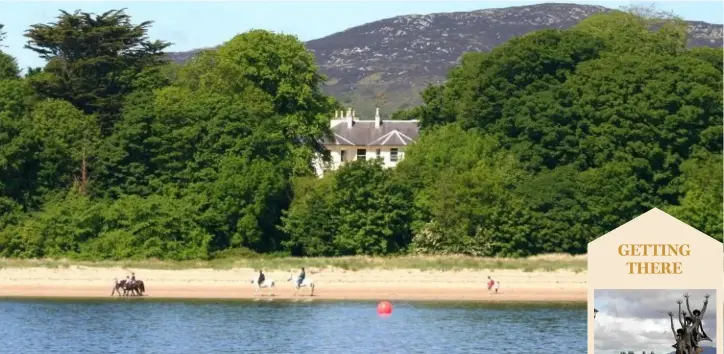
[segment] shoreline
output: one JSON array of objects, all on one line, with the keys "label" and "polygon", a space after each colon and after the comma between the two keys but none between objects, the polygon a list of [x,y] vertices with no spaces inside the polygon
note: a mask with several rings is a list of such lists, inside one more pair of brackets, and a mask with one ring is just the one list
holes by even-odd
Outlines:
[{"label": "shoreline", "polygon": [[[308,287],[300,289],[297,296],[293,297],[294,285],[287,281],[291,273],[287,271],[265,271],[268,280],[275,280],[274,297],[255,295],[256,286],[250,282],[259,272],[250,268],[238,268],[226,270],[205,269],[173,270],[112,268],[93,268],[77,266],[71,266],[66,268],[0,268],[0,298],[67,298],[110,299],[115,277],[121,279],[132,272],[146,285],[146,296],[126,298],[132,300],[150,299],[205,300],[250,300],[257,299],[269,301],[281,300],[302,301],[330,300],[341,301],[365,301],[370,300],[450,302],[509,303],[585,303],[587,299],[586,272],[559,271],[545,272],[528,272],[520,270],[493,270],[425,271],[412,269],[351,271],[327,268],[320,269],[308,268],[307,278],[315,283],[314,297],[309,296],[310,291]],[[485,284],[488,276],[501,283],[498,295],[488,291]]]},{"label": "shoreline", "polygon": [[266,295],[261,296],[253,294],[253,289],[218,289],[210,288],[186,290],[177,288],[161,288],[153,291],[149,290],[143,297],[134,296],[122,297],[117,295],[111,296],[109,287],[88,287],[78,288],[58,286],[3,286],[0,290],[0,299],[22,299],[35,298],[58,299],[101,299],[134,301],[147,300],[243,300],[276,301],[379,301],[383,300],[418,302],[461,302],[484,303],[586,303],[587,292],[583,290],[573,290],[513,289],[495,294],[489,294],[486,289],[460,289],[452,292],[447,289],[437,290],[426,288],[418,289],[410,288],[403,291],[391,292],[386,289],[372,290],[360,288],[331,289],[315,292],[314,297],[305,292],[292,297],[293,289],[276,289],[274,296]]}]

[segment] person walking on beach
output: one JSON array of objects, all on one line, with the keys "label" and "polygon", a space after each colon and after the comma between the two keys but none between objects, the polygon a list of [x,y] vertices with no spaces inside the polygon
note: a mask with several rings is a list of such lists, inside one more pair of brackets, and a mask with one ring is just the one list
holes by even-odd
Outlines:
[{"label": "person walking on beach", "polygon": [[500,282],[498,281],[496,281],[494,290],[496,295],[497,293],[498,295],[498,293],[500,286]]},{"label": "person walking on beach", "polygon": [[488,277],[487,288],[489,292],[490,292],[493,287],[495,283],[495,282],[489,275]]},{"label": "person walking on beach", "polygon": [[258,281],[257,282],[258,286],[262,286],[262,285],[265,280],[265,276],[262,270],[260,268],[259,273]]}]

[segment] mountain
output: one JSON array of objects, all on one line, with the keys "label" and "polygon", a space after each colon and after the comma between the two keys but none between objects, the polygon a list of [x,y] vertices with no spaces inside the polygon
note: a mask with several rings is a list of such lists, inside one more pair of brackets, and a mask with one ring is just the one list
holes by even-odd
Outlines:
[{"label": "mountain", "polygon": [[[321,70],[328,78],[323,90],[335,97],[347,106],[355,107],[360,116],[372,116],[375,107],[380,107],[384,115],[389,115],[393,111],[421,104],[419,93],[430,83],[440,83],[444,80],[449,69],[454,66],[463,52],[478,51],[488,51],[516,36],[543,29],[565,29],[594,14],[613,11],[601,6],[552,3],[527,6],[521,6],[465,12],[399,16],[365,24],[306,43],[307,48],[315,54]],[[688,21],[690,46],[722,47],[722,25]],[[183,62],[199,51],[168,53],[174,61]]]}]

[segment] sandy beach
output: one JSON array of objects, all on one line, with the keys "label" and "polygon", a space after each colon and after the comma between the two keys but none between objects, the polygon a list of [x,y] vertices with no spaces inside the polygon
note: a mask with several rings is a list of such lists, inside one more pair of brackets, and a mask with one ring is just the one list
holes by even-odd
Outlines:
[{"label": "sandy beach", "polygon": [[[307,277],[315,282],[315,297],[310,297],[308,288],[302,288],[296,296],[302,298],[328,300],[400,300],[518,302],[585,302],[587,293],[586,274],[567,271],[545,272],[528,272],[513,270],[479,271],[364,270],[353,271],[326,268],[308,270]],[[171,270],[104,268],[72,266],[63,268],[0,268],[0,297],[110,297],[115,278],[122,279],[134,271],[138,279],[144,280],[147,297],[160,298],[219,299],[248,299],[262,297],[254,294],[256,286],[249,281],[257,276],[253,269],[214,270],[210,269]],[[294,287],[288,280],[290,273],[282,271],[268,271],[267,278],[275,281],[274,299],[292,298]],[[491,294],[486,287],[487,275],[500,282],[499,294]]]}]

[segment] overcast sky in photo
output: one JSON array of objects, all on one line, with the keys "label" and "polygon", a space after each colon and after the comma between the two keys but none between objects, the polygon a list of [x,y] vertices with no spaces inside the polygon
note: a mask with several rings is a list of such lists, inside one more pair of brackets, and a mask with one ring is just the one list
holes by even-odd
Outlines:
[{"label": "overcast sky in photo", "polygon": [[[666,290],[596,290],[594,294],[594,307],[599,311],[595,319],[594,340],[596,353],[605,354],[618,354],[623,350],[631,350],[637,353],[653,351],[658,354],[670,353],[675,349],[671,347],[674,343],[668,311],[676,314],[678,310],[677,299],[685,300],[683,294],[688,292],[690,296],[691,311],[702,308],[705,294],[711,294],[704,317],[703,323],[705,332],[712,338],[713,342],[702,342],[701,346],[715,346],[716,340],[716,315],[717,301],[714,290]],[[674,317],[675,328],[680,328],[678,319]],[[685,301],[682,305],[682,310],[686,311]]]}]

